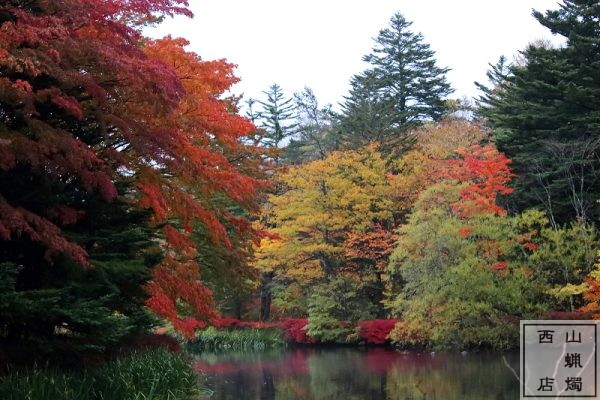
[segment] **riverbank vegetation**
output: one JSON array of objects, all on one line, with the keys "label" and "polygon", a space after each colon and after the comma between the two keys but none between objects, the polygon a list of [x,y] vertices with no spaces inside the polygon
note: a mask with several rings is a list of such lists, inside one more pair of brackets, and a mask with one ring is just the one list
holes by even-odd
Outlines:
[{"label": "riverbank vegetation", "polygon": [[[397,12],[376,38],[372,51],[363,57],[368,67],[350,78],[351,89],[338,108],[320,104],[311,88],[288,96],[277,83],[268,88],[263,99],[247,99],[246,105],[228,91],[237,81],[233,65],[224,60],[206,61],[187,49],[188,41],[180,38],[147,39],[142,29],[172,15],[191,15],[184,0],[92,1],[7,1],[0,8],[0,360],[4,369],[47,365],[80,370],[92,360],[109,360],[112,350],[128,346],[140,335],[167,327],[202,348],[265,348],[287,341],[299,343],[393,344],[398,347],[505,348],[517,346],[518,321],[566,313],[584,318],[600,316],[598,244],[600,144],[600,62],[597,0],[565,0],[558,10],[533,13],[540,23],[566,41],[561,47],[533,41],[512,64],[503,58],[493,65],[475,103],[451,98],[452,89],[423,35],[412,30],[410,22]],[[56,378],[58,391],[103,390],[100,375],[135,370],[136,357],[76,377],[34,370],[31,385]],[[179,370],[186,390],[189,376],[177,355],[160,356]],[[18,373],[5,379],[20,388],[29,379]],[[140,393],[158,390],[150,374]]]},{"label": "riverbank vegetation", "polygon": [[[218,322],[214,325],[221,327],[211,327],[197,332],[195,339],[189,341],[188,348],[197,351],[207,350],[212,351],[220,351],[229,349],[239,351],[254,351],[282,347],[289,345],[345,344],[376,345],[389,344],[389,335],[399,321],[393,320],[370,320],[360,321],[357,325],[352,325],[345,321],[333,321],[327,336],[323,337],[310,333],[310,323],[308,318],[287,318],[273,323],[250,323],[227,317],[225,324]],[[330,332],[342,332],[342,335],[334,335]]]},{"label": "riverbank vegetation", "polygon": [[210,351],[262,351],[274,348],[280,348],[285,346],[286,342],[284,337],[280,331],[272,328],[253,329],[218,330],[212,326],[208,328],[197,332],[195,339],[189,343],[188,348],[195,352]]},{"label": "riverbank vegetation", "polygon": [[120,400],[168,400],[196,398],[202,393],[198,375],[193,371],[190,363],[182,353],[175,353],[167,350],[155,349],[131,354],[112,361],[98,368],[91,368],[80,371],[65,371],[36,367],[30,370],[10,372],[0,378],[0,398],[8,400],[54,400],[58,399],[73,400],[109,399]]}]

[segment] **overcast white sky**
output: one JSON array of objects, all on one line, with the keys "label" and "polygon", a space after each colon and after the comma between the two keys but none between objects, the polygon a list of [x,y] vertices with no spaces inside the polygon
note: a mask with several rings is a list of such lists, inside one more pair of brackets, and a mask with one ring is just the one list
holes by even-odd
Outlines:
[{"label": "overcast white sky", "polygon": [[168,35],[186,37],[191,43],[189,49],[199,54],[205,60],[224,58],[238,65],[237,75],[242,81],[231,90],[247,97],[263,98],[262,92],[273,83],[279,83],[288,96],[306,86],[312,87],[321,103],[337,104],[348,91],[348,83],[351,76],[365,69],[361,57],[370,52],[379,30],[387,26],[392,15],[399,10],[408,21],[413,21],[412,32],[422,32],[425,41],[435,51],[439,66],[452,68],[447,77],[456,91],[451,97],[472,97],[478,94],[472,81],[484,81],[489,62],[495,63],[501,54],[511,57],[533,40],[545,38],[560,43],[531,16],[531,9],[544,10],[558,8],[559,0],[271,0],[190,0],[195,19],[180,18],[165,21],[160,27],[146,33],[154,37]]}]

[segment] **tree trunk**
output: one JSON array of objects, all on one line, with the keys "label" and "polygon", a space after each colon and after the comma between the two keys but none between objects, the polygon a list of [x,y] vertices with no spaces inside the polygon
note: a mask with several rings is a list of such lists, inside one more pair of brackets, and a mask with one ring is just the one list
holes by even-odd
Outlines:
[{"label": "tree trunk", "polygon": [[272,297],[272,291],[271,291],[274,274],[273,272],[264,272],[262,275],[262,282],[260,292],[260,321],[264,322],[269,320],[270,316],[270,312]]},{"label": "tree trunk", "polygon": [[375,300],[377,309],[377,318],[385,318],[385,310],[383,304],[383,296],[384,286],[382,278],[382,274],[381,271],[376,271],[376,296]]}]

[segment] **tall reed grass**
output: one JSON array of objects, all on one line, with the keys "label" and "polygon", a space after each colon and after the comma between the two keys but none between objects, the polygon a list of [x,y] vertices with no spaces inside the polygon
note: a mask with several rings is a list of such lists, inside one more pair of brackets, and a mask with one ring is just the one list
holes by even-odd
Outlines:
[{"label": "tall reed grass", "polygon": [[14,372],[0,378],[0,399],[5,400],[172,400],[197,399],[201,393],[197,375],[193,372],[190,364],[181,354],[177,354],[161,349],[131,354],[97,369],[80,372],[63,372],[50,369],[35,368],[27,372]]},{"label": "tall reed grass", "polygon": [[280,330],[276,329],[248,329],[218,330],[213,327],[197,332],[196,339],[188,344],[188,348],[192,351],[200,351],[204,350],[209,351],[262,351],[268,349],[277,348],[286,346],[286,339]]}]

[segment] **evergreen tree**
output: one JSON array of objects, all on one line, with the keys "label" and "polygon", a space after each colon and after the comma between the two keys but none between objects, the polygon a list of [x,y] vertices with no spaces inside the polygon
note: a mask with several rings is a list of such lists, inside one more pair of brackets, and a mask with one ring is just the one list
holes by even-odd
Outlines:
[{"label": "evergreen tree", "polygon": [[[245,116],[256,126],[260,117],[256,107],[257,100],[250,98],[245,101],[246,111]],[[254,146],[260,145],[266,135],[264,129],[257,127],[247,138],[242,140]]]},{"label": "evergreen tree", "polygon": [[448,68],[441,68],[436,65],[435,54],[423,40],[421,33],[416,34],[409,30],[412,23],[407,21],[400,13],[396,13],[391,19],[389,27],[380,31],[371,53],[362,58],[371,65],[371,68],[351,79],[352,91],[342,106],[341,127],[348,135],[351,143],[359,146],[366,142],[375,140],[397,142],[402,133],[426,120],[438,120],[444,113],[444,98],[453,92],[445,78]]},{"label": "evergreen tree", "polygon": [[[295,108],[292,98],[286,98],[280,86],[276,83],[271,85],[267,91],[263,92],[267,97],[266,101],[257,101],[261,108],[254,116],[253,120],[257,123],[259,129],[255,133],[256,143],[270,149],[267,154],[272,161],[275,168],[279,167],[282,161],[280,148],[284,145],[286,140],[296,133],[297,125],[295,121]],[[272,299],[272,287],[273,273],[264,271],[261,275],[260,296],[261,305],[260,308],[260,321],[266,321],[270,319],[270,311]],[[262,223],[266,226],[270,225],[268,212],[263,217]],[[275,183],[274,187],[276,192],[282,189]],[[250,101],[248,105],[253,105]]]},{"label": "evergreen tree", "polygon": [[394,107],[390,102],[381,102],[378,96],[374,81],[373,73],[366,72],[360,75],[353,76],[350,83],[351,87],[349,95],[344,97],[345,101],[341,106],[342,110],[339,126],[341,140],[343,148],[359,148],[371,142],[383,142],[386,138],[390,139],[398,136],[398,129],[393,125]]},{"label": "evergreen tree", "polygon": [[600,68],[600,2],[596,0],[566,0],[559,10],[542,13],[534,11],[534,17],[554,33],[564,36],[568,41],[564,48],[553,48],[531,45],[523,53],[525,61],[524,65],[512,66],[500,89],[492,93],[484,93],[481,112],[495,130],[495,138],[499,148],[513,160],[513,166],[519,177],[515,185],[515,194],[512,198],[517,208],[522,209],[532,206],[543,206],[554,226],[575,219],[589,221],[597,216],[596,200],[600,192],[600,180],[597,172],[600,167],[598,136],[600,129],[600,76],[598,72]]},{"label": "evergreen tree", "polygon": [[496,64],[488,64],[490,68],[486,74],[490,86],[487,86],[479,82],[475,82],[475,86],[483,93],[477,100],[477,115],[483,115],[498,101],[500,101],[502,94],[505,90],[505,86],[508,82],[511,75],[511,69],[512,65],[508,63],[506,57],[502,54]]},{"label": "evergreen tree", "polygon": [[[110,349],[131,335],[146,330],[151,326],[152,318],[144,306],[147,296],[143,286],[150,278],[150,270],[163,258],[155,240],[155,230],[148,227],[149,212],[136,210],[123,195],[109,204],[96,196],[87,196],[77,191],[67,192],[68,186],[59,187],[40,184],[35,192],[39,206],[51,207],[52,192],[61,192],[57,197],[63,198],[69,195],[72,205],[78,204],[84,217],[64,229],[65,235],[89,254],[90,266],[86,268],[63,256],[50,258],[43,247],[24,236],[7,241],[0,241],[0,282],[0,345],[17,359],[37,359],[52,358],[62,363],[78,363],[82,354]],[[12,196],[27,196],[28,185],[14,183]]]},{"label": "evergreen tree", "polygon": [[265,146],[278,148],[282,146],[284,141],[295,133],[297,125],[294,121],[295,113],[295,108],[292,98],[286,98],[281,88],[278,84],[272,84],[267,91],[263,92],[268,98],[264,101],[257,100],[262,109],[257,114],[259,128],[263,128],[265,135],[260,142]]}]

